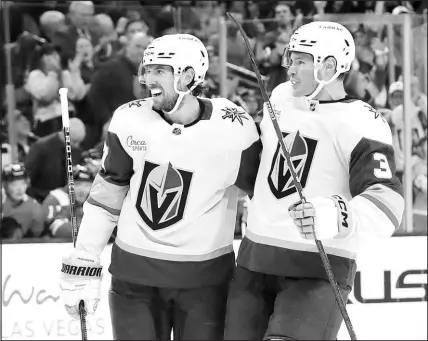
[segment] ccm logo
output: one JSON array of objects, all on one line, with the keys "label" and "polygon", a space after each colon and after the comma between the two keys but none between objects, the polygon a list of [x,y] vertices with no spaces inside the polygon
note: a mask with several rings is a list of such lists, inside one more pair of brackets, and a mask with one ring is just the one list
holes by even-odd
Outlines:
[{"label": "ccm logo", "polygon": [[66,264],[63,263],[61,272],[72,275],[76,275],[94,277],[101,277],[101,275],[102,267],[85,267],[81,266],[79,267]]},{"label": "ccm logo", "polygon": [[341,224],[342,226],[347,228],[349,227],[348,220],[349,216],[348,209],[346,202],[339,196],[337,195],[332,196],[336,199],[339,206],[341,217]]}]

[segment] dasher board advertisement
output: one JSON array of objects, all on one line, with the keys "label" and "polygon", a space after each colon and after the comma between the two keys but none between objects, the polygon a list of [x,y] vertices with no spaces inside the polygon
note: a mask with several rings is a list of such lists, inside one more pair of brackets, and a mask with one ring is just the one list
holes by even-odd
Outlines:
[{"label": "dasher board advertisement", "polygon": [[[358,270],[353,291],[350,296],[350,301],[347,307],[353,324],[359,339],[384,340],[427,340],[427,237],[417,237],[396,237],[383,240],[367,247],[360,257],[358,263]],[[71,250],[72,244],[41,244],[2,244],[2,340],[9,340],[77,340],[81,339],[79,321],[74,319],[67,314],[60,300],[59,276],[61,267],[61,258]],[[112,340],[112,332],[108,302],[108,293],[111,277],[107,269],[110,262],[111,246],[107,246],[100,258],[103,265],[102,296],[95,316],[87,316],[88,340]],[[338,337],[341,340],[350,340],[346,328],[343,324]],[[237,252],[240,241],[236,240],[234,246]]]}]

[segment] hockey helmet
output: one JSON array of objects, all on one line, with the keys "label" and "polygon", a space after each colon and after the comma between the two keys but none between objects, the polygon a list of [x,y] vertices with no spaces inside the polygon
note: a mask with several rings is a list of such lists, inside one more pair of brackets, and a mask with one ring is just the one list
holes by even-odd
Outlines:
[{"label": "hockey helmet", "polygon": [[8,165],[7,165],[3,168],[2,173],[2,178],[5,182],[9,182],[22,179],[27,179],[28,175],[26,170],[23,164],[21,163],[13,163]]},{"label": "hockey helmet", "polygon": [[[143,60],[141,64],[140,69],[145,66],[158,64],[172,66],[175,76],[180,76],[183,71],[190,67],[194,69],[195,73],[195,81],[193,88],[200,84],[204,79],[209,66],[208,53],[203,43],[195,36],[188,34],[170,34],[154,39],[144,52]],[[144,83],[144,79],[140,78],[144,75],[139,71],[139,77],[140,83]]]},{"label": "hockey helmet", "polygon": [[[290,52],[297,52],[306,53],[312,55],[314,59],[314,73],[315,79],[319,84],[317,90],[309,97],[313,98],[321,89],[323,85],[331,83],[334,80],[341,74],[347,72],[351,69],[352,63],[355,57],[355,45],[354,40],[350,32],[343,25],[333,22],[317,21],[303,25],[296,30],[291,37],[289,44],[284,51],[282,65],[287,68],[291,67]],[[334,57],[337,63],[336,74],[328,81],[322,81],[318,79],[317,71],[321,69],[326,58]]]}]

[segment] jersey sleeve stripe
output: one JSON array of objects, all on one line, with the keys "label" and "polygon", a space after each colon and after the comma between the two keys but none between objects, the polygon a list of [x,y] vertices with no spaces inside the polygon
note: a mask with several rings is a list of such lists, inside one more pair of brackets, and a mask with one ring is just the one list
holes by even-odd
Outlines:
[{"label": "jersey sleeve stripe", "polygon": [[90,196],[89,198],[88,196],[87,203],[88,203],[101,208],[105,210],[111,214],[117,216],[119,216],[121,210],[114,209],[103,204],[97,201]]},{"label": "jersey sleeve stripe", "polygon": [[126,185],[119,185],[113,184],[107,181],[101,176],[97,175],[93,183],[90,194],[91,201],[98,203],[102,207],[107,207],[115,212],[120,212],[125,197],[130,187]]},{"label": "jersey sleeve stripe", "polygon": [[404,210],[404,201],[401,195],[396,192],[385,186],[380,184],[376,184],[371,186],[364,191],[365,192],[359,195],[370,201],[389,218],[393,224],[396,230],[399,228],[403,210]]},{"label": "jersey sleeve stripe", "polygon": [[130,245],[123,241],[118,237],[116,237],[115,242],[121,249],[129,253],[136,255],[152,258],[163,260],[179,262],[184,261],[182,262],[199,261],[197,262],[204,261],[219,257],[223,255],[228,254],[234,252],[232,244],[225,246],[206,254],[198,255],[169,254],[164,252],[158,252],[151,250],[143,249]]}]

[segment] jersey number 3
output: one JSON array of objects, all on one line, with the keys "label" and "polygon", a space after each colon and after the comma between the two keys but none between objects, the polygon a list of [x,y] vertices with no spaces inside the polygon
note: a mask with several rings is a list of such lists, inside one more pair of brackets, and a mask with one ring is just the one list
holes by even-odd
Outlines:
[{"label": "jersey number 3", "polygon": [[373,154],[373,158],[374,160],[379,162],[379,167],[374,169],[374,174],[377,178],[384,179],[388,179],[392,178],[392,173],[387,159],[385,155],[377,152]]}]

